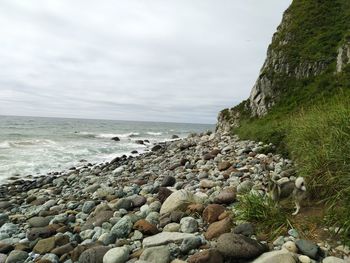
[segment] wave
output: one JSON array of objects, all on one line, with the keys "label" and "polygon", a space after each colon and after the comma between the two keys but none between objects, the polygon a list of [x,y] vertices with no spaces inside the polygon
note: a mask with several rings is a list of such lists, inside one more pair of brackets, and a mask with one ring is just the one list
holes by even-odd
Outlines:
[{"label": "wave", "polygon": [[159,136],[163,134],[162,132],[147,132],[148,135],[157,136]]},{"label": "wave", "polygon": [[45,146],[56,145],[56,142],[52,140],[46,139],[33,139],[31,140],[26,140],[8,141],[4,141],[0,143],[0,149],[6,149],[10,148],[31,146],[38,145]]},{"label": "wave", "polygon": [[83,132],[75,132],[79,135],[90,138],[105,138],[110,139],[115,137],[124,138],[132,137],[136,137],[140,135],[140,133],[134,132],[120,134],[108,133],[101,133]]}]

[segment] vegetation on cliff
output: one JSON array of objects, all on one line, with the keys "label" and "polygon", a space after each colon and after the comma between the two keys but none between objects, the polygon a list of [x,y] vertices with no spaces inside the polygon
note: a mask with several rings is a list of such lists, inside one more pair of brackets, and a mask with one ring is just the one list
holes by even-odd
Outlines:
[{"label": "vegetation on cliff", "polygon": [[250,117],[249,106],[246,102],[234,109],[240,112],[240,121],[239,126],[231,131],[243,138],[275,143],[278,151],[290,157],[298,163],[299,175],[306,177],[314,200],[322,200],[326,205],[328,214],[325,218],[329,226],[333,225],[342,229],[343,237],[349,239],[350,235],[350,101],[350,65],[348,61],[339,72],[338,67],[340,46],[350,42],[350,0],[294,0],[290,7],[286,12],[282,23],[269,48],[269,53],[276,54],[282,65],[275,67],[264,67],[259,78],[265,74],[271,82],[271,89],[276,93],[275,102],[264,117]]}]

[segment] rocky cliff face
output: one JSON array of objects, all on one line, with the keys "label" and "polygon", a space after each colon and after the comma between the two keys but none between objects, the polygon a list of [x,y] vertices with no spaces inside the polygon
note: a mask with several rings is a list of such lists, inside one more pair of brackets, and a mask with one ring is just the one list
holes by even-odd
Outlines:
[{"label": "rocky cliff face", "polygon": [[293,95],[298,98],[298,94],[293,94],[293,90],[299,90],[304,83],[309,83],[321,75],[330,74],[326,72],[341,73],[350,62],[350,40],[349,36],[350,24],[349,20],[350,8],[350,2],[346,0],[336,0],[332,1],[320,0],[312,0],[308,1],[294,0],[290,7],[284,13],[282,21],[273,37],[267,52],[267,57],[261,69],[260,73],[247,101],[236,107],[219,112],[217,130],[220,132],[225,132],[239,125],[241,117],[262,117],[285,96]]},{"label": "rocky cliff face", "polygon": [[346,65],[350,63],[350,39],[347,39],[344,44],[339,47],[338,52],[336,69],[337,73],[338,73],[342,72]]}]

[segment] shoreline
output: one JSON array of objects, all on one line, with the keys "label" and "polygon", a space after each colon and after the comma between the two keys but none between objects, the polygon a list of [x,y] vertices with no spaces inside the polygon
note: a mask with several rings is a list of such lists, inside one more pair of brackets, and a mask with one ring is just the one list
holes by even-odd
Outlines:
[{"label": "shoreline", "polygon": [[[293,163],[277,154],[262,153],[272,145],[249,141],[241,141],[235,136],[231,137],[225,135],[204,133],[199,135],[191,135],[186,138],[156,144],[150,152],[142,153],[134,157],[118,157],[110,162],[87,165],[66,171],[58,172],[26,182],[21,180],[0,186],[0,260],[8,256],[7,262],[75,262],[88,263],[99,262],[103,263],[118,262],[188,262],[192,263],[209,262],[226,262],[229,258],[247,262],[259,257],[268,257],[271,261],[279,252],[286,258],[306,258],[319,260],[330,255],[347,255],[327,244],[318,244],[303,239],[303,235],[292,229],[275,239],[259,237],[253,225],[236,219],[237,215],[236,206],[239,201],[239,196],[249,192],[265,196],[267,191],[268,177],[271,173],[284,174],[285,180],[295,180]],[[307,251],[310,247],[317,251],[313,254]]]}]

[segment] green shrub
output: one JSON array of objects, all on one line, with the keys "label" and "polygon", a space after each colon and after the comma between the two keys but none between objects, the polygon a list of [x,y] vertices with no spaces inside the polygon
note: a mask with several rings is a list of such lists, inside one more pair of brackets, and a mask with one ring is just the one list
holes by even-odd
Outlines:
[{"label": "green shrub", "polygon": [[281,210],[272,199],[266,196],[255,194],[249,193],[251,194],[246,194],[239,197],[239,202],[235,207],[236,219],[250,222],[256,225],[258,232],[269,233],[269,237],[272,239],[279,235],[287,229],[290,224],[286,213]]}]

